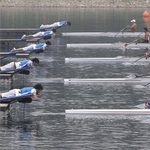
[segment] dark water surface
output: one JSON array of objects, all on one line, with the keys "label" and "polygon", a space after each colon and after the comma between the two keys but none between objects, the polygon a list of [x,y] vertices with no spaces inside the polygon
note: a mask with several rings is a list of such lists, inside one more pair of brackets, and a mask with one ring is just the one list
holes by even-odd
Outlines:
[{"label": "dark water surface", "polygon": [[[31,58],[37,57],[40,61],[40,65],[32,70],[29,76],[16,75],[14,79],[13,88],[21,88],[24,86],[33,86],[38,83],[42,84],[44,89],[39,99],[34,101],[30,104],[16,104],[9,119],[1,120],[0,137],[0,149],[7,150],[47,150],[51,149],[62,150],[87,150],[122,149],[126,150],[133,149],[149,149],[150,144],[149,140],[150,134],[150,116],[128,115],[95,115],[77,115],[75,116],[65,115],[65,109],[80,108],[82,109],[87,108],[97,109],[106,108],[131,108],[136,105],[143,103],[149,100],[150,92],[150,87],[142,88],[136,84],[90,84],[73,84],[67,85],[63,83],[63,78],[82,78],[115,77],[125,77],[131,74],[145,74],[149,72],[149,63],[139,64],[113,63],[65,63],[65,57],[105,57],[128,56],[136,56],[142,54],[144,50],[132,50],[126,51],[118,49],[66,49],[66,43],[79,43],[116,42],[121,41],[125,42],[134,40],[131,37],[123,38],[79,37],[62,37],[61,32],[82,31],[104,31],[117,32],[129,24],[131,19],[137,19],[137,31],[141,32],[144,26],[149,24],[143,21],[142,14],[145,10],[135,9],[75,9],[67,9],[35,8],[31,9],[15,8],[0,8],[0,28],[37,28],[42,24],[48,24],[59,21],[68,20],[72,22],[72,26],[59,29],[56,36],[51,39],[52,46],[43,53],[38,55],[33,54]],[[0,38],[19,38],[23,35],[14,35],[0,34]],[[3,65],[11,61],[20,61],[13,58],[9,58],[0,62]],[[4,47],[0,51],[9,51],[14,47]],[[19,43],[15,47],[23,47],[27,43]],[[7,88],[3,90],[7,91]]]}]

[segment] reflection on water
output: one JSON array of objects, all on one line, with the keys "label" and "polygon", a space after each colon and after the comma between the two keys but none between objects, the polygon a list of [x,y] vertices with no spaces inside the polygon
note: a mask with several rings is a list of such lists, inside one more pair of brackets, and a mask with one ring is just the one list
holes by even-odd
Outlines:
[{"label": "reflection on water", "polygon": [[[130,22],[133,18],[137,20],[137,31],[141,32],[145,24],[141,15],[143,10],[131,9],[127,11],[126,9],[89,9],[83,8],[79,9],[35,8],[0,8],[0,15],[1,19],[0,28],[37,28],[42,24],[49,24],[57,21],[68,20],[72,22],[72,26],[59,29],[56,36],[51,39],[52,46],[43,53],[36,55],[32,54],[30,58],[36,57],[40,59],[40,65],[31,70],[29,76],[15,75],[14,78],[13,88],[21,88],[25,86],[33,86],[38,83],[42,84],[44,88],[38,100],[34,100],[31,104],[25,104],[25,111],[23,114],[24,106],[20,104],[16,104],[12,110],[11,118],[1,123],[0,137],[0,145],[5,149],[22,149],[27,150],[34,149],[38,150],[57,149],[71,150],[84,149],[145,149],[149,146],[149,142],[146,142],[149,137],[149,116],[125,116],[121,115],[117,116],[112,115],[106,116],[68,116],[64,114],[65,109],[78,108],[132,108],[136,105],[141,104],[145,101],[149,101],[149,88],[137,88],[141,85],[123,84],[84,84],[64,85],[63,78],[77,78],[118,77],[125,77],[131,74],[145,74],[149,72],[149,65],[130,65],[119,63],[87,63],[65,64],[65,57],[98,57],[135,56],[141,55],[145,50],[137,49],[126,51],[118,49],[66,49],[66,43],[87,43],[91,42],[95,43],[100,42],[111,43],[121,41],[129,42],[133,40],[132,38],[123,38],[81,37],[62,37],[61,32],[86,31],[106,31],[115,32],[119,31]],[[20,35],[14,35],[0,34],[1,38],[20,38]],[[20,61],[15,58],[10,58],[0,61],[0,66],[11,61]],[[18,43],[15,47],[23,47],[28,43]],[[3,47],[0,51],[8,51],[13,47]],[[1,90],[7,90],[7,86],[6,88]]]}]

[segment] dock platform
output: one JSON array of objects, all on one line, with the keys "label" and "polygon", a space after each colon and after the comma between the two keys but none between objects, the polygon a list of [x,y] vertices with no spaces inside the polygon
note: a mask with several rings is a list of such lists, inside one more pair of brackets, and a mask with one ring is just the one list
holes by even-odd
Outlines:
[{"label": "dock platform", "polygon": [[42,38],[33,38],[31,39],[22,40],[20,39],[0,39],[0,45],[3,46],[15,46],[18,42],[22,42],[33,43],[39,43],[39,40]]},{"label": "dock platform", "polygon": [[40,29],[36,28],[38,29],[34,28],[1,28],[0,30],[0,34],[4,34],[8,35],[13,34],[33,34],[40,31]]}]

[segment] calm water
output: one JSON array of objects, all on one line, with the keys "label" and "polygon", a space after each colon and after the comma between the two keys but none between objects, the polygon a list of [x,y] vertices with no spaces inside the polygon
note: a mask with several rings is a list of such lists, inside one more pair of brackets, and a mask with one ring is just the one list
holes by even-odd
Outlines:
[{"label": "calm water", "polygon": [[[122,63],[75,63],[65,64],[64,57],[104,57],[129,56],[136,56],[142,54],[143,50],[125,51],[118,49],[66,49],[66,43],[110,42],[125,41],[132,41],[132,38],[118,38],[82,37],[66,38],[61,36],[61,32],[82,31],[119,31],[128,24],[131,19],[136,19],[138,24],[137,31],[140,32],[145,25],[149,26],[149,23],[143,21],[142,14],[144,10],[134,9],[130,10],[122,9],[54,9],[47,8],[35,9],[18,9],[10,8],[6,9],[0,8],[0,28],[37,28],[42,24],[47,24],[63,20],[68,20],[72,22],[72,26],[59,29],[56,36],[51,39],[52,45],[46,52],[38,55],[32,55],[31,58],[36,57],[40,59],[40,65],[32,70],[29,76],[16,75],[14,79],[13,88],[21,88],[24,86],[33,86],[37,83],[41,83],[44,87],[42,94],[39,99],[25,106],[21,104],[16,104],[9,119],[1,120],[0,137],[0,149],[7,150],[42,150],[47,150],[51,149],[62,150],[85,150],[122,149],[126,150],[133,149],[149,149],[150,144],[149,140],[150,132],[150,115],[144,116],[121,115],[117,116],[113,115],[108,115],[104,116],[98,115],[94,116],[90,115],[76,116],[65,115],[65,109],[78,108],[112,108],[130,108],[149,100],[150,92],[150,88],[142,88],[136,84],[78,84],[64,85],[63,78],[86,78],[109,77],[125,77],[132,73],[137,74],[145,74],[149,72],[149,64],[142,64],[134,65]],[[0,34],[1,38],[20,38],[22,35],[4,35]],[[20,61],[13,58],[9,58],[0,62],[1,66],[11,61]],[[13,47],[4,47],[0,51],[9,51]],[[25,43],[20,43],[15,47],[20,47],[25,46]],[[7,87],[2,91],[7,90]]]}]

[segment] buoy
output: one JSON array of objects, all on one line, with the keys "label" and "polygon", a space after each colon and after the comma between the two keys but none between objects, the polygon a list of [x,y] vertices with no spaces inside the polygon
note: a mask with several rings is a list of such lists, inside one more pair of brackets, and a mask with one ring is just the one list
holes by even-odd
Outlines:
[{"label": "buoy", "polygon": [[143,13],[143,17],[149,17],[149,13],[146,11]]}]

